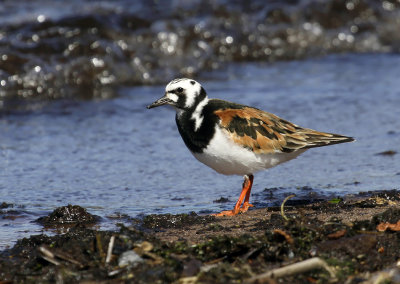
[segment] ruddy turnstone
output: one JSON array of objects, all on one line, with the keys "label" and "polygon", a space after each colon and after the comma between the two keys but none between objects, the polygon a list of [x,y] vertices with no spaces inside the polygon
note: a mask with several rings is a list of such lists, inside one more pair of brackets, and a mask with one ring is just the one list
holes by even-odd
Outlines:
[{"label": "ruddy turnstone", "polygon": [[253,181],[253,174],[261,170],[267,169],[295,158],[310,148],[354,141],[354,138],[336,134],[321,132],[299,126],[270,113],[251,107],[217,99],[209,99],[205,90],[199,83],[191,79],[181,78],[173,80],[166,86],[165,95],[147,107],[148,109],[168,104],[174,107],[176,111],[176,121],[178,129],[184,142],[196,159],[222,174],[229,175],[244,175],[244,180],[240,196],[233,210],[223,211],[215,216],[235,215],[241,212],[246,212],[251,205],[249,199]]}]

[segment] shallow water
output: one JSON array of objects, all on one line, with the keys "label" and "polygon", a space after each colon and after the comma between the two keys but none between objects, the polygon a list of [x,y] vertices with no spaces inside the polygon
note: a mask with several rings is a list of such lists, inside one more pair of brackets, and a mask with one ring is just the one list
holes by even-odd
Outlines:
[{"label": "shallow water", "polygon": [[[163,86],[120,88],[118,98],[95,101],[57,101],[31,112],[14,112],[0,117],[0,202],[12,203],[14,208],[3,209],[5,213],[0,221],[0,247],[5,248],[18,238],[41,232],[43,228],[32,221],[58,207],[69,204],[80,205],[103,218],[102,227],[111,228],[116,221],[111,218],[122,214],[133,216],[154,213],[183,213],[192,211],[208,213],[231,208],[239,195],[242,177],[219,175],[194,159],[184,145],[175,126],[174,111],[167,107],[149,110],[144,107],[163,94]],[[356,137],[357,142],[309,150],[297,159],[256,175],[252,199],[256,206],[279,204],[288,193],[295,193],[300,198],[316,198],[358,193],[362,191],[400,188],[400,155],[386,156],[375,154],[388,150],[400,151],[400,80],[400,55],[356,55],[350,54],[303,61],[283,62],[271,64],[233,64],[200,80],[210,97],[225,99],[254,106],[269,111],[303,126],[323,131],[334,132]],[[227,203],[212,202],[221,197],[229,198]]]},{"label": "shallow water", "polygon": [[162,84],[180,74],[186,76],[196,77],[210,70],[217,70],[232,62],[292,60],[335,53],[352,52],[400,52],[400,3],[396,1],[359,0],[355,1],[317,0],[264,0],[242,1],[212,0],[208,1],[86,0],[55,1],[51,0],[1,0],[0,5],[0,112],[16,109],[36,107],[32,102],[38,99],[49,100],[67,98],[109,98],[115,96],[117,88],[122,85],[147,85]]}]

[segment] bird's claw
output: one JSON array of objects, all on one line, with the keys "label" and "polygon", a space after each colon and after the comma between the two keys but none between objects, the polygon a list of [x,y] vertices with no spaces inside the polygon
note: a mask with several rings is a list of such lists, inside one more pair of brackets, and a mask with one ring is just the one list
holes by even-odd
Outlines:
[{"label": "bird's claw", "polygon": [[239,210],[240,214],[241,213],[247,212],[250,207],[254,207],[255,206],[247,202],[244,202],[240,209]]},{"label": "bird's claw", "polygon": [[253,205],[248,202],[244,202],[240,208],[236,209],[236,208],[232,210],[223,211],[219,213],[213,214],[210,215],[213,216],[220,217],[225,216],[234,216],[240,213],[244,213],[247,212],[250,207],[254,207],[254,205]]}]

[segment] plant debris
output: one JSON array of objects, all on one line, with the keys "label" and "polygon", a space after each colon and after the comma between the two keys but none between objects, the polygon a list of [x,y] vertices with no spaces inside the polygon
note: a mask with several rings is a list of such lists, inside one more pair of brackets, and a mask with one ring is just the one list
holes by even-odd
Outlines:
[{"label": "plant debris", "polygon": [[381,232],[383,232],[387,230],[396,231],[400,231],[400,219],[398,222],[394,224],[388,223],[381,223],[377,226],[377,230]]},{"label": "plant debris", "polygon": [[[400,278],[400,235],[396,229],[400,219],[399,199],[400,195],[397,191],[388,191],[369,196],[363,194],[350,200],[346,198],[335,204],[325,201],[304,205],[288,206],[283,209],[288,221],[279,213],[281,208],[262,208],[232,217],[217,218],[209,216],[200,216],[195,213],[172,215],[151,215],[133,221],[132,226],[119,225],[118,231],[100,231],[84,226],[74,226],[65,233],[53,236],[37,235],[17,241],[14,247],[0,253],[0,282],[52,283],[98,282],[117,283],[123,282],[144,283],[228,283],[236,282],[253,283],[356,283],[382,279],[388,283]],[[379,232],[379,228],[387,225],[385,231]],[[375,202],[383,198],[386,202]],[[68,208],[78,208],[69,204]]]},{"label": "plant debris", "polygon": [[389,156],[393,156],[397,154],[397,152],[393,150],[386,150],[388,151],[384,151],[376,154],[376,155]]}]

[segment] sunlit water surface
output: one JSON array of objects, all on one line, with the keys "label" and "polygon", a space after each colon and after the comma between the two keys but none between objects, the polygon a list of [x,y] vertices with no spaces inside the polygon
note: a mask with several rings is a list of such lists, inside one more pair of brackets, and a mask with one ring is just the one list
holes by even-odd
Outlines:
[{"label": "sunlit water surface", "polygon": [[[220,175],[195,160],[182,142],[175,124],[175,112],[168,107],[148,110],[144,107],[164,94],[164,86],[121,88],[119,97],[110,100],[77,102],[59,101],[33,112],[8,114],[0,117],[0,202],[12,203],[15,207],[5,209],[0,222],[0,249],[9,246],[19,238],[43,232],[42,227],[32,221],[60,206],[71,204],[83,206],[91,213],[102,217],[101,228],[113,228],[117,221],[111,217],[121,214],[132,216],[155,213],[186,213],[191,211],[209,213],[232,207],[240,191],[242,177]],[[400,188],[400,154],[390,156],[376,155],[387,150],[400,151],[400,55],[368,55],[342,55],[304,61],[284,62],[272,64],[236,64],[216,73],[205,74],[200,80],[210,96],[254,106],[271,112],[302,126],[356,137],[357,142],[309,150],[297,159],[256,175],[252,198],[256,207],[279,204],[286,195],[293,192],[301,199],[340,196],[366,191]],[[229,198],[227,203],[212,202],[221,197]]]}]

